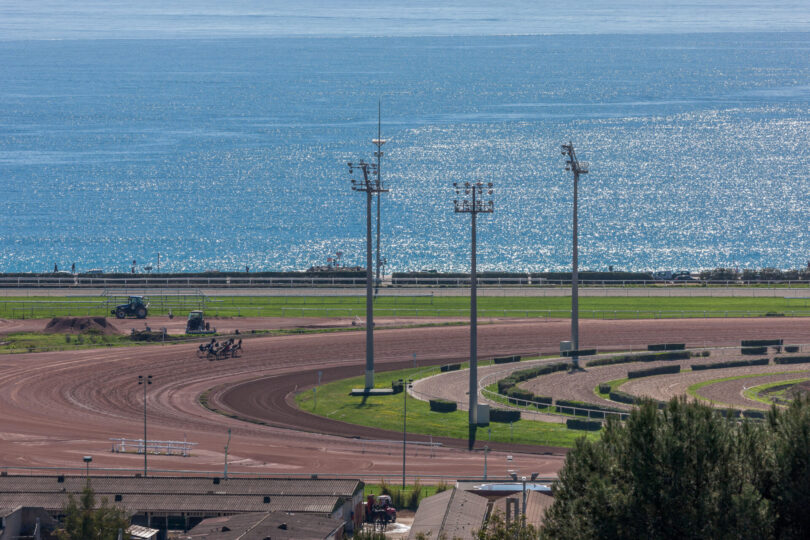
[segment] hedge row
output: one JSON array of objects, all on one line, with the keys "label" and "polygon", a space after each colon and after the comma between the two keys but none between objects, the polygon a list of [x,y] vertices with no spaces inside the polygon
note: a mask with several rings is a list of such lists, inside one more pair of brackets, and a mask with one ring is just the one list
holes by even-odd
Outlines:
[{"label": "hedge row", "polygon": [[702,351],[692,351],[691,357],[706,357],[710,356],[710,351],[708,350],[704,350]]},{"label": "hedge row", "polygon": [[742,410],[742,416],[746,418],[751,418],[764,419],[766,416],[766,412],[758,410]]},{"label": "hedge row", "polygon": [[441,372],[446,372],[460,370],[461,366],[460,362],[455,364],[452,364],[442,365],[440,369]]},{"label": "hedge row", "polygon": [[631,355],[623,355],[614,357],[591,360],[586,364],[588,367],[626,363],[639,362],[645,362],[688,359],[692,356],[690,351],[672,351],[666,352],[647,353]]},{"label": "hedge row", "polygon": [[717,369],[748,366],[761,365],[769,365],[769,358],[760,358],[762,359],[732,361],[708,364],[695,364],[691,366],[693,370],[702,370]]},{"label": "hedge row", "polygon": [[600,383],[598,387],[599,392],[603,394],[608,394],[611,390],[611,385],[607,383]]},{"label": "hedge row", "polygon": [[597,349],[580,349],[578,350],[562,351],[561,356],[565,357],[569,357],[592,356],[597,354]]},{"label": "hedge row", "polygon": [[775,357],[773,361],[777,364],[789,364],[802,363],[806,363],[810,362],[810,356],[795,356],[793,357]]},{"label": "hedge row", "polygon": [[501,423],[512,422],[520,420],[521,412],[517,410],[510,410],[490,408],[490,422],[499,422]]},{"label": "hedge row", "polygon": [[663,366],[641,370],[628,371],[628,378],[637,378],[663,374],[671,374],[680,372],[680,365],[666,365],[668,366]]},{"label": "hedge row", "polygon": [[782,339],[761,339],[757,340],[741,340],[741,347],[748,347],[771,346],[780,346],[784,344]]},{"label": "hedge row", "polygon": [[613,401],[629,404],[636,404],[638,400],[637,397],[628,393],[617,390],[609,392],[609,398]]},{"label": "hedge row", "polygon": [[647,351],[660,351],[685,350],[685,343],[665,343],[663,344],[651,344],[647,346]]},{"label": "hedge row", "polygon": [[538,396],[527,390],[516,387],[513,387],[508,390],[506,395],[514,400],[510,399],[509,402],[512,403],[517,404],[517,400],[530,401],[547,405],[552,405],[552,398],[545,396]]},{"label": "hedge row", "polygon": [[568,370],[569,364],[560,362],[559,363],[547,364],[523,370],[515,371],[507,377],[498,381],[498,394],[507,394],[509,389],[513,387],[520,382],[543,375],[559,371]]},{"label": "hedge row", "polygon": [[799,348],[801,348],[797,345],[787,345],[785,346],[784,347],[784,352],[789,353],[794,353],[799,352]]},{"label": "hedge row", "polygon": [[512,355],[514,356],[499,357],[495,357],[492,361],[496,364],[502,364],[507,363],[518,362],[522,359],[520,355]]},{"label": "hedge row", "polygon": [[429,399],[430,407],[430,411],[441,412],[453,412],[457,410],[457,403],[455,402],[442,399]]},{"label": "hedge row", "polygon": [[767,354],[767,346],[753,346],[751,347],[741,347],[741,354],[746,355],[754,355]]},{"label": "hedge row", "polygon": [[403,382],[401,381],[392,381],[391,385],[394,393],[395,394],[401,393],[403,390]]},{"label": "hedge row", "polygon": [[598,421],[591,421],[576,419],[569,419],[565,422],[568,429],[578,430],[593,431],[599,431],[602,427],[602,423]]}]

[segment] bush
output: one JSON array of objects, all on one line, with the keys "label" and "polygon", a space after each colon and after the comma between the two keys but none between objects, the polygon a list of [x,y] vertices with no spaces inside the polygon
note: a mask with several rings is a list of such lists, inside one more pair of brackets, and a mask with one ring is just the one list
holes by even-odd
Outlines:
[{"label": "bush", "polygon": [[659,367],[641,370],[634,370],[628,372],[628,378],[637,378],[650,376],[664,374],[671,374],[680,372],[680,365],[669,365],[667,366],[661,366]]},{"label": "bush", "polygon": [[491,408],[490,411],[490,421],[503,423],[514,422],[520,420],[521,412],[516,410],[511,410]]},{"label": "bush", "polygon": [[499,357],[495,357],[492,361],[496,364],[502,364],[507,363],[518,362],[521,360],[521,356],[517,355],[513,355],[515,356]]},{"label": "bush", "polygon": [[629,404],[636,404],[638,400],[635,396],[618,390],[615,390],[609,393],[609,398],[613,401]]},{"label": "bush", "polygon": [[708,350],[705,350],[701,351],[692,351],[691,356],[694,357],[706,357],[710,356],[710,351]]},{"label": "bush", "polygon": [[810,362],[810,356],[796,356],[792,357],[775,357],[773,361],[777,364],[787,364],[806,363]]},{"label": "bush", "polygon": [[399,381],[392,381],[391,384],[392,389],[395,395],[396,394],[403,392],[403,383],[400,379]]},{"label": "bush", "polygon": [[598,421],[592,421],[576,419],[569,419],[565,421],[568,429],[578,430],[593,431],[599,431],[602,427],[602,423]]},{"label": "bush", "polygon": [[741,347],[741,354],[746,355],[754,355],[767,354],[767,346],[756,346],[754,347]]},{"label": "bush", "polygon": [[428,401],[430,405],[430,410],[436,412],[453,412],[457,410],[457,403],[455,402],[442,399],[432,399]]},{"label": "bush", "polygon": [[611,390],[612,389],[610,384],[606,383],[600,383],[598,387],[598,392],[604,394],[608,394]]},{"label": "bush", "polygon": [[611,365],[624,363],[675,360],[688,359],[692,356],[690,351],[673,351],[669,352],[646,353],[633,355],[623,355],[615,357],[597,359],[590,361],[586,364],[589,367],[605,365]]},{"label": "bush", "polygon": [[799,352],[799,346],[797,345],[788,345],[784,346],[784,352],[789,353],[794,353]]},{"label": "bush", "polygon": [[772,346],[780,346],[784,344],[782,339],[761,339],[757,340],[741,340],[741,347],[749,347]]},{"label": "bush", "polygon": [[461,366],[460,362],[455,364],[451,364],[443,365],[439,368],[441,372],[446,372],[460,370]]},{"label": "bush", "polygon": [[720,369],[727,368],[760,365],[769,365],[769,358],[760,358],[762,359],[731,361],[708,364],[695,364],[691,366],[694,371],[699,370]]},{"label": "bush", "polygon": [[685,350],[685,343],[666,343],[664,344],[651,344],[647,346],[647,351],[658,351]]}]

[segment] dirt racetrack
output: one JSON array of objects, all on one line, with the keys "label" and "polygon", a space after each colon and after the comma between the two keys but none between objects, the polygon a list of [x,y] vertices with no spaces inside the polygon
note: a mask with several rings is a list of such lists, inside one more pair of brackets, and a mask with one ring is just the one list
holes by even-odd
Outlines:
[{"label": "dirt racetrack", "polygon": [[[229,470],[260,473],[332,473],[378,479],[381,474],[400,474],[402,469],[401,434],[342,424],[297,411],[289,403],[293,391],[311,388],[320,369],[325,381],[362,374],[364,362],[364,332],[333,333],[245,339],[242,357],[214,362],[196,358],[196,345],[149,346],[0,356],[0,467],[83,467],[82,455],[93,455],[92,467],[143,468],[143,455],[112,453],[110,437],[143,437],[143,388],[136,383],[138,375],[153,374],[154,384],[146,389],[149,440],[186,440],[197,443],[193,457],[149,456],[149,469],[222,471],[228,427],[234,432],[229,451]],[[621,349],[638,348],[654,342],[685,342],[689,345],[733,345],[744,339],[780,337],[791,343],[807,343],[809,334],[807,319],[762,319],[742,319],[610,321],[587,320],[581,322],[581,346]],[[380,329],[375,333],[377,371],[413,364],[425,365],[461,360],[468,356],[469,330],[461,325],[424,328]],[[479,353],[482,358],[495,355],[553,353],[569,335],[570,321],[511,320],[479,325]],[[467,452],[465,442],[444,441],[447,445],[432,451],[424,446],[408,448],[408,475],[480,476],[484,467],[482,452]],[[490,475],[504,475],[507,468],[553,475],[562,464],[561,452],[545,456],[546,448],[500,445],[489,456]],[[213,413],[200,405],[197,397],[210,389],[209,402],[218,408],[261,421],[268,425],[249,423]],[[242,329],[251,326],[278,327],[280,320],[235,320]],[[19,326],[15,320],[0,327]],[[153,330],[162,324],[150,319]],[[506,454],[515,456],[507,465]]]}]

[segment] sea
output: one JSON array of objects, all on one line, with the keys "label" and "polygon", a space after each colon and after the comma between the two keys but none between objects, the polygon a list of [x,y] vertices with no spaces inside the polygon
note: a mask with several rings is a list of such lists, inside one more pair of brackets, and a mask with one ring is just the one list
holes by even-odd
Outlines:
[{"label": "sea", "polygon": [[415,270],[468,271],[470,259],[471,214],[454,212],[455,183],[492,182],[493,213],[477,215],[478,270],[519,272],[569,269],[571,265],[573,182],[560,146],[570,142],[588,169],[578,184],[579,265],[586,270],[695,270],[707,268],[804,268],[810,253],[810,2],[788,0],[683,2],[652,0],[544,2],[303,0],[296,2],[250,1],[0,1],[0,273],[75,270],[129,271],[133,264],[169,272],[303,270],[341,255],[342,265],[365,266],[366,195],[353,190],[348,162],[375,161],[373,139],[382,136],[381,252],[387,273]]}]

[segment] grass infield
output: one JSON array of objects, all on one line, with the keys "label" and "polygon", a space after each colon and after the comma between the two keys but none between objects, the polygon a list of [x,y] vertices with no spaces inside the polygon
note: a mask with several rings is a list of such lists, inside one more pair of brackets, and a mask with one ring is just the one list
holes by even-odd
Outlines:
[{"label": "grass infield", "polygon": [[[781,297],[662,297],[629,296],[625,297],[580,297],[580,317],[615,319],[770,316],[810,316],[810,307],[789,301]],[[204,309],[209,316],[236,317],[365,317],[365,298],[359,290],[356,296],[343,297],[327,296],[229,296],[208,297]],[[7,297],[0,300],[0,318],[48,318],[58,316],[110,316],[109,307],[102,296],[88,297]],[[380,296],[374,301],[376,315],[386,317],[467,317],[469,313],[469,297],[399,296]],[[566,318],[570,316],[570,297],[540,297],[507,296],[503,297],[478,297],[479,317],[509,317],[524,318],[533,317]],[[154,315],[168,315],[170,304],[159,305],[155,300],[149,311]],[[184,317],[192,307],[175,307],[171,309],[176,316]]]},{"label": "grass infield", "polygon": [[[343,422],[401,432],[403,427],[404,403],[407,399],[407,429],[408,433],[468,439],[468,413],[464,411],[441,413],[431,411],[428,403],[400,393],[395,395],[363,397],[349,395],[350,389],[364,386],[363,376],[325,384],[317,388],[317,407],[315,403],[315,390],[301,391],[296,397],[296,402],[302,410]],[[484,443],[491,440],[497,442],[571,447],[578,437],[598,438],[598,434],[566,429],[565,424],[520,420],[512,424],[492,423],[477,430],[477,441]],[[438,370],[429,371],[424,368],[375,373],[376,388],[390,387],[392,381],[400,379],[416,379],[435,374]]]}]

